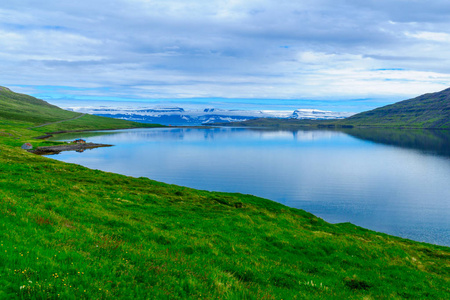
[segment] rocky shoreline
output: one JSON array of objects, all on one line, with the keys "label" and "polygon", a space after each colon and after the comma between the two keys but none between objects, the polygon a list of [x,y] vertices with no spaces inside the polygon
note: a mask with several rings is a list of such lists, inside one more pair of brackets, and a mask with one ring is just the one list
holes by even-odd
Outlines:
[{"label": "rocky shoreline", "polygon": [[43,155],[58,154],[63,151],[72,151],[83,152],[84,150],[102,147],[110,147],[113,145],[104,144],[90,143],[86,143],[84,144],[69,144],[65,145],[47,146],[39,147],[35,149],[31,150],[28,150],[29,152],[40,155]]}]

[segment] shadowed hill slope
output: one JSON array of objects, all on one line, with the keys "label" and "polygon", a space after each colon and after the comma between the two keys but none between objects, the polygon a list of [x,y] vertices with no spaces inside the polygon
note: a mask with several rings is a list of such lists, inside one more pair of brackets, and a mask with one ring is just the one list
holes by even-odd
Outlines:
[{"label": "shadowed hill slope", "polygon": [[450,129],[450,88],[439,92],[425,94],[412,99],[402,101],[397,103],[354,115],[337,123],[361,126],[396,127],[429,128]]}]

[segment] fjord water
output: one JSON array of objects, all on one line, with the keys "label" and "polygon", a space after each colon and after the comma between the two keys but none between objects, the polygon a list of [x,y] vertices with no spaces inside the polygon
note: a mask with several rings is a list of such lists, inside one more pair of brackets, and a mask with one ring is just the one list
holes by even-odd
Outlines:
[{"label": "fjord water", "polygon": [[155,129],[139,129],[61,136],[62,140],[72,140],[76,137],[83,137],[90,142],[113,144],[114,147],[89,150],[83,153],[65,152],[50,157],[63,161],[75,163],[96,169],[138,177],[146,177],[159,181],[200,189],[251,194],[270,199],[289,206],[306,210],[332,223],[349,222],[370,229],[419,241],[450,246],[450,136],[449,132],[411,131],[350,130],[346,132],[317,130],[279,131],[233,128],[196,129],[192,128],[159,128]]}]

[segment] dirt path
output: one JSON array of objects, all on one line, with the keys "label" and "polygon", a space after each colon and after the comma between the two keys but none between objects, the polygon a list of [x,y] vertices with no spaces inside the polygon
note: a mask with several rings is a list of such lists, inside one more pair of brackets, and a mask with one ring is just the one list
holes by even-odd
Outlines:
[{"label": "dirt path", "polygon": [[29,129],[37,128],[42,127],[53,124],[61,123],[64,122],[78,119],[86,115],[86,113],[82,113],[82,114],[76,117],[69,119],[53,122],[47,123],[41,125],[35,126],[28,128]]}]

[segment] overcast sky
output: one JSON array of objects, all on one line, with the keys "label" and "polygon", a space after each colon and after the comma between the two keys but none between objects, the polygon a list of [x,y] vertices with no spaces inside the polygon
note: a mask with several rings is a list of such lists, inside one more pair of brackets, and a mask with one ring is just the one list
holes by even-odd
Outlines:
[{"label": "overcast sky", "polygon": [[296,99],[331,101],[335,104],[342,100],[357,99],[381,99],[392,102],[447,88],[450,84],[450,5],[448,0],[198,0],[18,0],[10,1],[2,0],[0,7],[0,85],[45,99],[148,99],[171,98],[221,98]]}]

